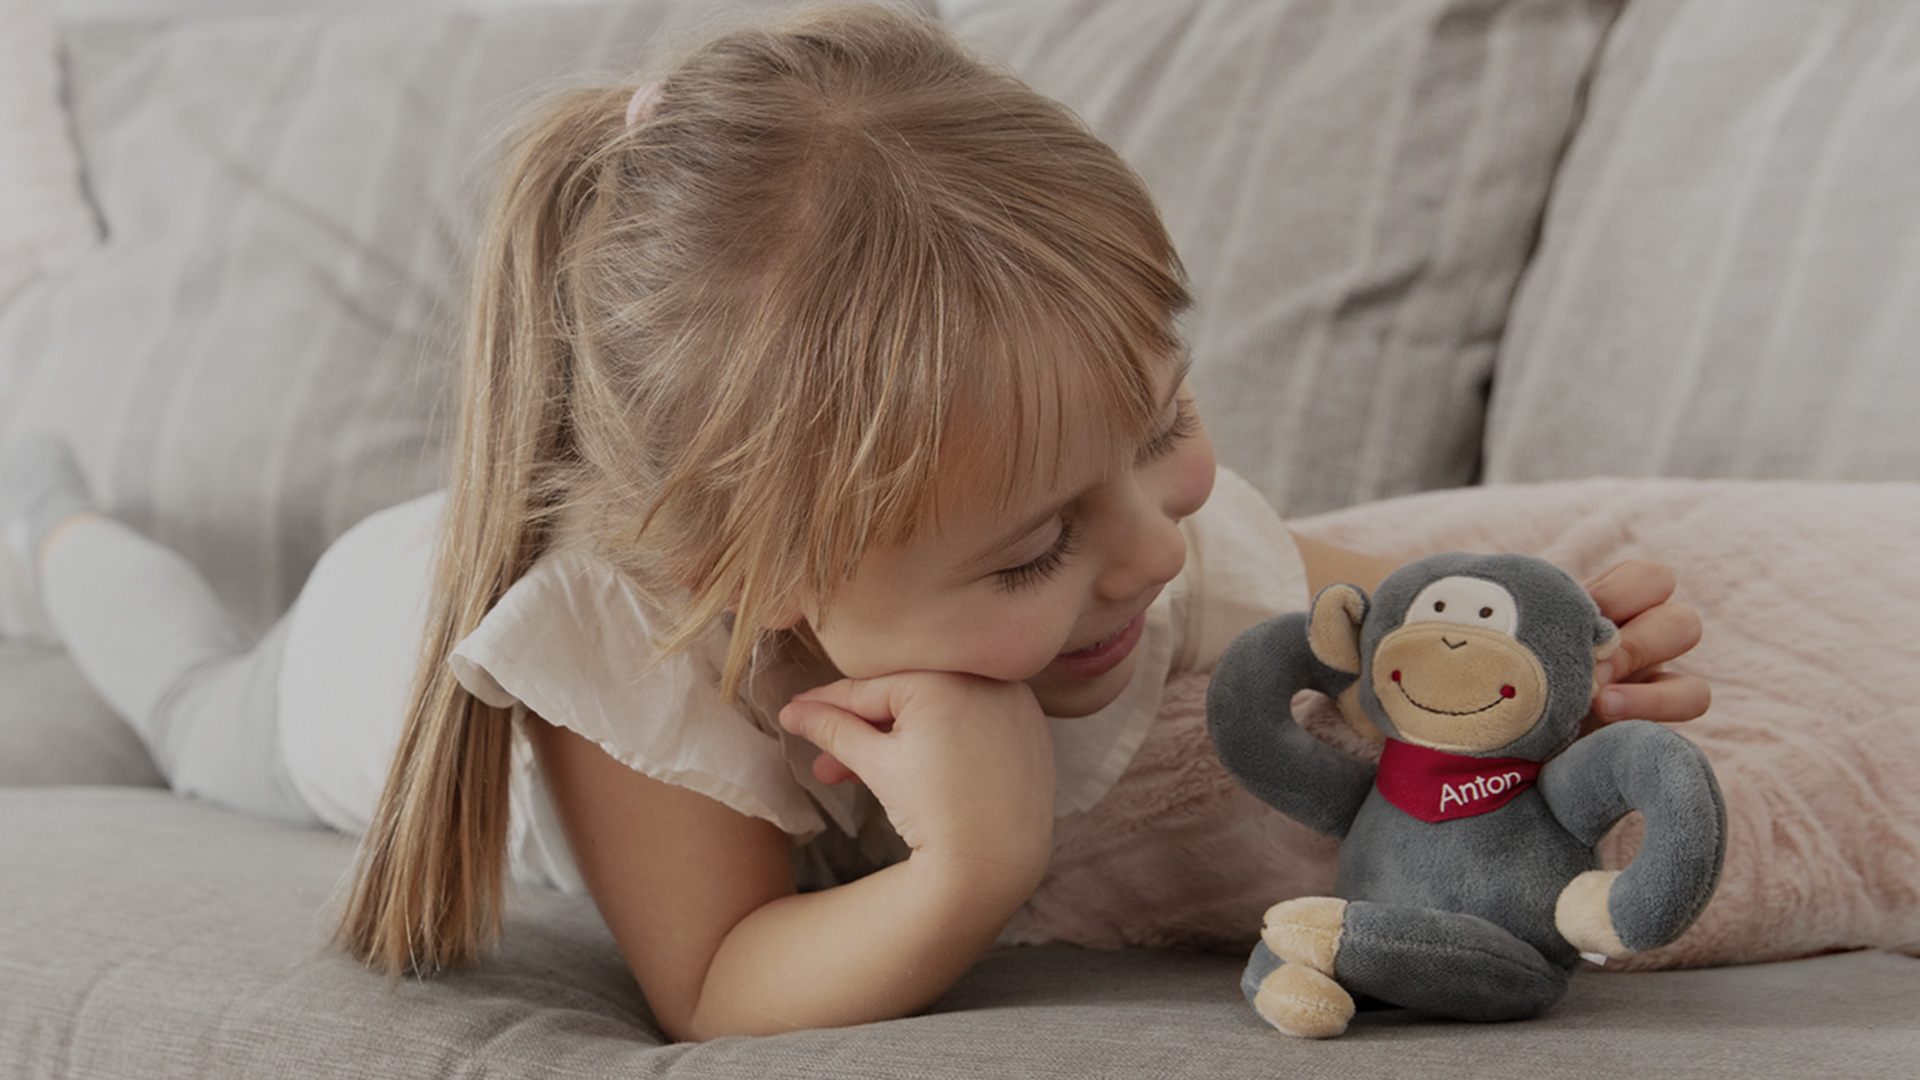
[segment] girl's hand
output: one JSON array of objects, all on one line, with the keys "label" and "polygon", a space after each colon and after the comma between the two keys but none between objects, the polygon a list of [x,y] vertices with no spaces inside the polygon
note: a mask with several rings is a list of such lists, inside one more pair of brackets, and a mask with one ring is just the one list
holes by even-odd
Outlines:
[{"label": "girl's hand", "polygon": [[1695,719],[1706,712],[1712,695],[1705,680],[1664,671],[1661,665],[1686,653],[1699,642],[1703,630],[1700,618],[1690,606],[1671,599],[1677,581],[1666,565],[1648,560],[1629,560],[1584,583],[1604,615],[1620,627],[1620,648],[1595,668],[1600,689],[1585,727],[1590,730],[1602,724],[1630,718],[1675,722]]},{"label": "girl's hand", "polygon": [[844,679],[797,695],[780,714],[781,726],[821,747],[825,754],[815,773],[827,781],[857,773],[886,810],[896,831],[914,852],[1019,871],[1036,884],[1050,854],[1055,776],[1050,732],[1032,691],[1024,685],[950,673],[909,672],[862,680]]}]

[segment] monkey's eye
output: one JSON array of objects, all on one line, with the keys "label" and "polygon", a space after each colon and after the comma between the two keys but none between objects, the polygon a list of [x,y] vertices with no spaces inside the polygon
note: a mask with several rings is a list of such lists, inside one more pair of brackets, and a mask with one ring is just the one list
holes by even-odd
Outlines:
[{"label": "monkey's eye", "polygon": [[1416,597],[1405,621],[1409,624],[1431,621],[1476,626],[1511,635],[1517,628],[1517,604],[1513,596],[1501,585],[1484,579],[1465,576],[1455,576],[1438,580],[1425,587]]}]

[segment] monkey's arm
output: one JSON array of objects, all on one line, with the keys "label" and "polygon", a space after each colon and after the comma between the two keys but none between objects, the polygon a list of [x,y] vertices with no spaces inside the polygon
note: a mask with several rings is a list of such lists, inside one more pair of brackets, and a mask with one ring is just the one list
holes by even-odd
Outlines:
[{"label": "monkey's arm", "polygon": [[[1613,724],[1582,739],[1542,769],[1538,788],[1563,826],[1585,843],[1594,844],[1626,812],[1639,810],[1646,820],[1646,837],[1632,864],[1616,875],[1595,871],[1575,879],[1563,894],[1559,910],[1562,934],[1584,951],[1624,955],[1665,945],[1679,936],[1699,916],[1718,882],[1726,849],[1726,813],[1720,789],[1706,758],[1693,743],[1647,720]],[[1605,931],[1597,939],[1586,931]],[[1603,948],[1608,933],[1614,940]]]},{"label": "monkey's arm", "polygon": [[1208,729],[1224,766],[1252,793],[1276,809],[1326,835],[1343,838],[1373,784],[1375,766],[1329,747],[1298,726],[1291,715],[1291,700],[1299,689],[1314,689],[1336,698],[1356,677],[1331,668],[1314,657],[1308,643],[1308,618],[1303,612],[1272,618],[1241,635],[1224,653],[1215,670],[1208,692]]}]

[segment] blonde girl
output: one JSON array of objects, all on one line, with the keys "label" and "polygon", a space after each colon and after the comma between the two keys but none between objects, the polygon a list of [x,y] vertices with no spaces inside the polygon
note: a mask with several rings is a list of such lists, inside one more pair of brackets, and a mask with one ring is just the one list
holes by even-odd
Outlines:
[{"label": "blonde girl", "polygon": [[[1292,539],[1248,487],[1217,468],[1191,401],[1174,320],[1188,302],[1176,255],[1138,177],[1062,108],[955,46],[935,25],[882,8],[825,8],[714,40],[651,84],[565,92],[534,113],[513,143],[481,247],[448,491],[374,516],[328,550],[287,621],[249,648],[179,558],[93,511],[65,448],[44,438],[15,445],[0,476],[0,505],[77,660],[146,740],[177,789],[282,818],[365,832],[339,938],[379,971],[425,973],[480,958],[500,932],[506,874],[591,893],[666,1033],[680,1039],[865,1022],[925,1008],[979,957],[1043,876],[1055,814],[1091,808],[1125,765],[1172,666],[1205,667],[1234,633],[1335,578],[1373,583],[1379,561]],[[1652,675],[1698,633],[1660,567],[1630,563],[1593,588],[1628,631],[1620,713],[1679,718],[1701,711],[1703,686]]]}]

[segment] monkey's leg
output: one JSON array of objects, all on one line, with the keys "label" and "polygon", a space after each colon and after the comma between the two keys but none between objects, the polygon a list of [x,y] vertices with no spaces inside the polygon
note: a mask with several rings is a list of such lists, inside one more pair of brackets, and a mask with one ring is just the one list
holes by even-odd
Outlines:
[{"label": "monkey's leg", "polygon": [[1563,996],[1570,982],[1569,973],[1546,959],[1536,949],[1504,929],[1477,916],[1413,906],[1356,901],[1347,906],[1335,969],[1341,984],[1354,993],[1455,1018],[1482,1021],[1521,1019],[1542,1014]]},{"label": "monkey's leg", "polygon": [[1329,977],[1304,965],[1285,963],[1263,943],[1255,946],[1241,980],[1243,995],[1258,1014],[1282,1033],[1303,1038],[1329,1038],[1343,1033],[1352,1017],[1355,1007],[1352,997]]}]

